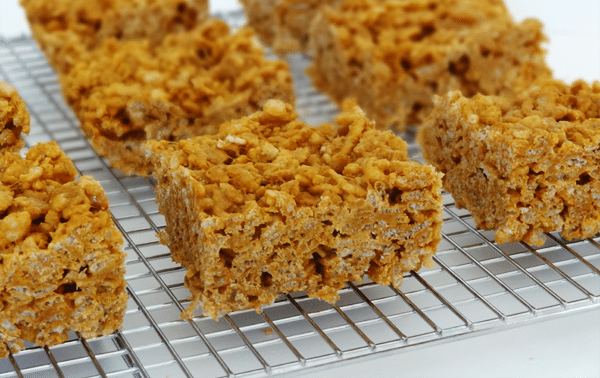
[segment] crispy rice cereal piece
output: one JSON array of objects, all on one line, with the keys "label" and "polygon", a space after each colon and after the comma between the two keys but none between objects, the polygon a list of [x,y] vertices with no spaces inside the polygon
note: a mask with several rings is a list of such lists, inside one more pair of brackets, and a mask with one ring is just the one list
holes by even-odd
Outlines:
[{"label": "crispy rice cereal piece", "polygon": [[281,54],[299,52],[308,52],[309,44],[309,26],[320,8],[326,5],[335,6],[339,5],[343,0],[240,0],[243,6],[248,19],[248,25],[254,28],[263,43],[273,48],[276,53]]},{"label": "crispy rice cereal piece", "polygon": [[193,29],[208,17],[208,0],[30,0],[21,0],[21,4],[25,10],[34,37],[50,62],[59,73],[67,72],[77,60],[81,53],[100,46],[105,39],[114,38],[124,41],[128,40],[147,39],[157,45],[169,34]]},{"label": "crispy rice cereal piece", "polygon": [[270,98],[294,102],[292,79],[286,62],[266,60],[263,50],[252,40],[253,32],[245,27],[231,34],[226,23],[216,19],[211,19],[192,31],[173,34],[165,38],[160,46],[154,46],[147,41],[133,41],[122,43],[109,39],[103,47],[85,55],[62,80],[65,97],[80,120],[82,128],[99,154],[108,158],[112,166],[121,169],[127,174],[147,174],[151,171],[139,149],[144,141],[153,139],[176,140],[216,132],[219,125],[229,119],[234,119],[254,113]]},{"label": "crispy rice cereal piece", "polygon": [[75,182],[76,171],[71,161],[66,157],[55,143],[37,144],[29,150],[23,159],[19,153],[7,152],[0,156],[0,359],[7,356],[9,347],[13,354],[24,348],[23,341],[30,341],[42,346],[58,344],[67,340],[69,330],[77,331],[83,336],[89,338],[113,333],[122,323],[127,301],[124,277],[124,257],[122,236],[115,228],[108,210],[108,201],[100,185],[89,176],[83,176]]},{"label": "crispy rice cereal piece", "polygon": [[0,153],[7,151],[17,151],[25,145],[24,141],[21,137],[21,133],[29,134],[30,128],[30,117],[25,104],[18,94],[15,88],[5,82],[0,81]]},{"label": "crispy rice cereal piece", "polygon": [[457,90],[436,98],[434,111],[419,131],[419,141],[423,148],[425,159],[444,173],[444,186],[453,196],[458,207],[468,208],[478,227],[496,231],[495,240],[500,243],[522,240],[539,246],[544,240],[543,232],[558,231],[567,239],[590,237],[600,230],[600,82],[594,82],[591,86],[580,80],[569,86],[561,82],[548,80],[515,98],[509,99],[477,95],[470,99],[465,98]]},{"label": "crispy rice cereal piece", "polygon": [[544,60],[545,51],[539,46],[546,38],[541,32],[542,24],[535,20],[527,20],[515,25],[501,0],[412,0],[406,1],[346,0],[341,6],[317,13],[311,29],[314,58],[307,71],[312,78],[313,84],[339,104],[344,98],[356,97],[359,104],[376,123],[378,128],[392,127],[402,132],[407,125],[419,125],[432,109],[432,99],[435,94],[443,95],[451,90],[461,90],[467,97],[479,93],[490,95],[507,95],[518,93],[540,77],[549,77],[551,73]]},{"label": "crispy rice cereal piece", "polygon": [[187,269],[185,281],[192,294],[192,304],[183,317],[191,317],[197,304],[201,304],[204,313],[214,318],[235,310],[256,309],[273,302],[279,294],[305,290],[309,296],[333,302],[339,298],[337,292],[348,281],[361,281],[365,273],[377,283],[399,287],[403,273],[430,265],[439,240],[442,220],[441,175],[431,167],[409,161],[406,154],[406,143],[391,133],[377,131],[359,108],[347,102],[344,112],[337,117],[338,129],[327,123],[315,129],[297,120],[291,106],[275,100],[268,102],[260,112],[222,125],[218,134],[176,142],[152,141],[146,145],[155,166],[157,201],[167,223],[166,230],[160,234],[161,241],[169,246],[175,260]]}]

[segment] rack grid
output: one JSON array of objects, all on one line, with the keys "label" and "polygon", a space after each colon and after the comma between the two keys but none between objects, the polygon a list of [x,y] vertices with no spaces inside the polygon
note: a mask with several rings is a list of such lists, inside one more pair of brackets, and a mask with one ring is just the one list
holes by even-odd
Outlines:
[{"label": "rack grid", "polygon": [[[279,374],[429,343],[448,341],[457,336],[465,337],[483,331],[503,330],[523,322],[534,322],[546,317],[600,307],[600,234],[588,239],[567,241],[554,233],[548,234],[544,246],[531,246],[525,243],[495,244],[492,232],[477,230],[468,212],[457,208],[450,194],[444,194],[444,223],[434,267],[406,274],[400,290],[375,284],[367,279],[359,283],[350,281],[340,293],[340,300],[334,305],[296,293],[281,296],[261,314],[250,311],[235,312],[216,322],[197,311],[193,321],[182,320],[179,315],[189,304],[189,291],[183,286],[184,269],[172,262],[168,248],[160,244],[155,234],[166,225],[156,205],[152,178],[130,177],[110,168],[105,160],[96,155],[79,129],[78,121],[63,101],[56,75],[35,43],[28,36],[9,40],[0,39],[0,79],[13,84],[26,102],[32,118],[31,134],[25,138],[28,146],[54,139],[73,161],[81,174],[92,175],[106,191],[115,223],[124,236],[129,300],[123,328],[110,336],[86,340],[74,332],[63,345],[41,348],[29,343],[24,351],[0,360],[0,378],[17,377],[261,377]],[[314,90],[302,72],[309,61],[306,57],[295,55],[288,58],[296,83],[297,107],[304,120],[313,125],[330,120],[337,110],[323,95]],[[409,144],[409,152],[416,161],[423,159],[411,133],[401,135]],[[238,26],[244,19],[239,13],[222,16]]]}]

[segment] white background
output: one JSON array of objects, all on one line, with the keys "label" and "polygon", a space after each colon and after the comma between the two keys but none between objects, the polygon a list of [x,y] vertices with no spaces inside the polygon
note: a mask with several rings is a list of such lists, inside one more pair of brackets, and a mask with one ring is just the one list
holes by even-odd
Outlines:
[{"label": "white background", "polygon": [[[297,377],[507,377],[600,377],[600,308],[574,313],[539,321],[527,322],[521,326],[511,326],[498,331],[421,347],[394,351],[356,360],[332,364],[326,367],[293,374]],[[547,61],[557,78],[570,82],[579,78],[589,81],[600,80],[600,0],[505,0],[508,6],[517,21],[531,16],[544,21],[546,33],[550,40],[546,45],[548,52]],[[9,38],[29,33],[25,19],[17,0],[0,0],[0,37]],[[211,7],[215,10],[230,10],[241,8],[235,0],[213,0]]]}]

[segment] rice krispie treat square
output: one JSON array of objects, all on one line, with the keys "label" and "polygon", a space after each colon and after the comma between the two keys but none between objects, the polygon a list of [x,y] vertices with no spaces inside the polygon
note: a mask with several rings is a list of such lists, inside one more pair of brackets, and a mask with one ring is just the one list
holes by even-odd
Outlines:
[{"label": "rice krispie treat square", "polygon": [[544,60],[545,52],[540,46],[545,39],[540,22],[530,19],[518,24],[513,22],[502,0],[419,0],[397,1],[365,0],[345,0],[340,6],[327,8],[317,13],[311,28],[311,50],[314,55],[313,60],[307,71],[315,86],[338,104],[345,98],[354,97],[370,118],[374,119],[378,128],[394,128],[400,132],[410,125],[418,126],[433,108],[432,95],[442,95],[451,90],[461,90],[464,95],[469,97],[479,93],[487,95],[512,95],[525,89],[541,77],[549,77],[551,73]]},{"label": "rice krispie treat square", "polygon": [[470,99],[455,91],[435,99],[435,109],[419,131],[418,137],[425,159],[444,174],[444,188],[452,194],[458,207],[469,209],[479,229],[495,230],[495,240],[500,243],[522,241],[541,246],[544,240],[543,232],[558,231],[567,239],[590,237],[600,230],[600,82],[595,82],[591,85],[579,80],[571,85],[556,81],[548,80],[513,98],[477,95]]},{"label": "rice krispie treat square", "polygon": [[54,142],[37,145],[29,150],[24,158],[17,152],[0,153],[0,358],[6,357],[10,349],[14,354],[24,348],[23,341],[30,341],[42,346],[50,346],[67,341],[69,331],[76,331],[88,338],[111,334],[122,324],[127,302],[124,277],[125,268],[122,236],[115,227],[108,209],[108,201],[100,185],[89,176],[83,176],[77,181],[75,167]]},{"label": "rice krispie treat square", "polygon": [[111,165],[127,174],[147,175],[151,170],[140,150],[141,145],[148,140],[177,140],[216,132],[218,125],[230,119],[234,119],[254,113],[269,99],[278,99],[289,102],[294,102],[292,78],[286,62],[266,60],[262,49],[253,40],[253,32],[246,27],[232,33],[224,20],[210,19],[190,31],[170,34],[157,46],[146,40],[122,42],[109,38],[101,47],[82,55],[70,71],[61,78],[64,96],[81,122],[81,127],[97,153],[108,158]]},{"label": "rice krispie treat square", "polygon": [[216,318],[232,311],[260,308],[273,302],[280,294],[306,290],[308,296],[333,302],[339,298],[337,292],[348,281],[361,281],[366,273],[376,283],[398,287],[405,273],[431,264],[440,236],[442,218],[441,175],[431,168],[408,160],[405,142],[390,132],[378,132],[359,108],[348,102],[336,121],[338,127],[328,124],[315,128],[300,122],[289,104],[273,100],[252,116],[224,123],[217,134],[175,142],[151,141],[145,146],[155,167],[157,201],[161,212],[166,218],[166,228],[160,235],[161,241],[170,247],[174,260],[187,269],[185,282],[192,295],[192,304],[183,316],[191,317],[198,303],[206,315]]},{"label": "rice krispie treat square", "polygon": [[59,73],[67,72],[78,59],[79,55],[100,46],[106,39],[113,38],[123,41],[143,39],[147,39],[153,44],[158,44],[169,34],[190,30],[208,18],[208,0],[103,0],[99,1],[81,0],[21,0],[33,35],[49,61]]},{"label": "rice krispie treat square", "polygon": [[29,134],[30,128],[30,117],[25,104],[18,94],[15,88],[6,82],[0,81],[0,154],[6,151],[17,151],[23,147],[25,143],[21,137],[21,133]]},{"label": "rice krispie treat square", "polygon": [[248,25],[255,29],[262,42],[266,45],[272,47],[276,53],[281,54],[300,52],[309,53],[309,31],[311,22],[321,7],[326,5],[335,6],[339,5],[343,0],[240,0],[248,19]]}]

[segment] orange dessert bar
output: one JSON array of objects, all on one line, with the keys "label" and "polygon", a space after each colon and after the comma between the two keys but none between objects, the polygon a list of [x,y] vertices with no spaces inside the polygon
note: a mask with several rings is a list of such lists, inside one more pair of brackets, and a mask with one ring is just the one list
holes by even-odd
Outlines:
[{"label": "orange dessert bar", "polygon": [[103,0],[99,1],[81,0],[21,0],[34,37],[49,61],[59,73],[67,72],[83,52],[99,47],[106,39],[113,38],[123,41],[129,40],[148,39],[154,44],[158,44],[168,35],[172,33],[191,30],[208,17],[208,0]]},{"label": "orange dessert bar", "polygon": [[25,104],[18,94],[15,88],[6,82],[0,81],[0,153],[7,151],[17,151],[25,145],[24,141],[21,137],[21,133],[28,134],[30,129],[30,117]]},{"label": "orange dessert bar", "polygon": [[378,284],[400,286],[404,273],[430,265],[440,238],[442,218],[441,175],[432,168],[408,160],[405,142],[390,132],[379,132],[356,105],[345,103],[345,111],[336,118],[337,127],[327,124],[314,128],[299,121],[291,106],[273,99],[253,115],[224,123],[217,134],[175,142],[150,140],[145,148],[155,167],[157,202],[166,219],[166,229],[160,235],[161,241],[170,247],[174,260],[187,269],[185,282],[192,295],[192,303],[183,317],[191,317],[196,306],[201,303],[204,314],[215,318],[236,310],[259,309],[273,302],[280,294],[305,290],[309,296],[333,302],[339,298],[337,292],[348,281],[361,281],[365,274]]},{"label": "orange dessert bar", "polygon": [[276,53],[281,54],[299,52],[308,52],[309,44],[309,26],[320,8],[326,5],[337,6],[343,0],[240,0],[243,6],[248,19],[248,25],[255,29],[262,42],[266,45],[272,47]]},{"label": "orange dessert bar", "polygon": [[518,24],[513,22],[502,0],[418,0],[396,1],[366,0],[345,0],[339,7],[324,7],[315,17],[311,29],[311,50],[314,59],[307,71],[315,86],[338,104],[345,98],[354,97],[358,103],[375,122],[378,128],[394,128],[400,132],[410,125],[418,126],[433,108],[432,95],[442,95],[451,90],[460,90],[467,97],[480,93],[487,95],[512,95],[526,89],[540,77],[549,77],[551,73],[544,60],[545,51],[540,46],[545,39],[540,22],[530,19]]},{"label": "orange dessert bar", "polygon": [[100,185],[89,176],[82,176],[77,181],[75,167],[54,142],[36,145],[28,151],[25,158],[15,152],[6,152],[0,156],[0,358],[6,357],[9,349],[14,353],[24,348],[23,341],[30,341],[44,347],[67,341],[69,331],[75,331],[88,338],[111,334],[122,324],[128,296],[125,291],[123,241],[111,218],[107,199]]},{"label": "orange dessert bar", "polygon": [[259,109],[270,98],[294,102],[292,79],[286,62],[266,60],[262,49],[253,42],[253,32],[245,27],[232,34],[226,23],[217,19],[210,19],[191,30],[166,36],[159,45],[154,45],[147,40],[122,42],[112,39],[107,40],[104,45],[84,55],[62,79],[64,96],[81,122],[81,126],[97,153],[108,158],[112,166],[128,174],[147,175],[151,170],[140,150],[141,144],[147,140],[177,140],[216,132],[216,126],[228,120],[251,114]]},{"label": "orange dessert bar", "polygon": [[579,80],[570,86],[558,81],[548,80],[513,98],[477,95],[469,99],[456,90],[436,99],[434,110],[419,131],[418,137],[425,159],[444,173],[444,188],[452,194],[458,207],[469,209],[478,228],[495,230],[495,238],[498,243],[521,241],[541,245],[544,240],[543,232],[558,231],[567,239],[590,237],[600,230],[600,82],[595,82],[591,85]]}]

